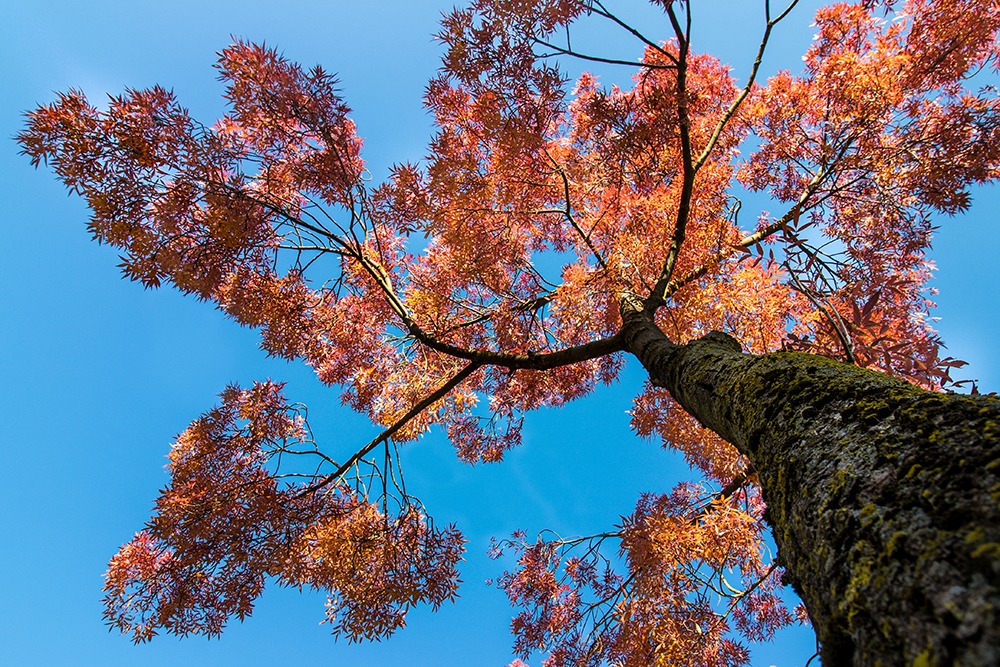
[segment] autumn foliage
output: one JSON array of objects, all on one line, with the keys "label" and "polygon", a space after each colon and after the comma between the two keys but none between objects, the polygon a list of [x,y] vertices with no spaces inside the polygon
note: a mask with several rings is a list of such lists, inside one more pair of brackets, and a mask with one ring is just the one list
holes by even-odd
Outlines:
[{"label": "autumn foliage", "polygon": [[[560,58],[595,57],[573,50],[563,31],[583,19],[623,28],[612,7],[597,0],[479,0],[442,20],[443,70],[428,84],[425,103],[437,127],[421,163],[396,165],[384,182],[371,182],[362,159],[362,142],[334,78],[318,67],[306,70],[270,48],[238,41],[219,54],[229,112],[211,126],[199,123],[163,88],[126,92],[99,107],[74,90],[30,113],[20,143],[35,165],[44,162],[90,204],[90,233],[120,250],[124,275],[147,286],[171,284],[258,330],[267,353],[305,362],[353,408],[386,430],[344,455],[316,445],[303,415],[272,382],[225,390],[218,405],[180,434],[170,454],[170,476],[149,525],[112,558],[106,580],[107,620],[142,641],[159,631],[218,634],[230,617],[245,618],[268,580],[329,591],[328,617],[334,632],[353,639],[382,637],[402,626],[409,607],[454,598],[464,540],[454,527],[439,528],[398,482],[395,448],[434,427],[445,432],[465,462],[496,461],[519,442],[525,413],[571,401],[617,379],[627,351],[619,334],[623,301],[638,298],[670,340],[681,344],[717,329],[733,335],[751,353],[794,348],[878,369],[931,389],[947,388],[957,361],[943,357],[930,321],[930,240],[936,214],[958,214],[969,206],[968,185],[996,180],[1000,166],[1000,111],[994,88],[1000,8],[993,0],[923,0],[841,3],[820,11],[802,72],[736,81],[718,59],[694,50],[688,2],[659,1],[673,33],[638,36],[631,86],[607,87],[589,73],[570,83],[558,66]],[[495,554],[515,553],[518,565],[496,581],[518,610],[512,625],[518,654],[547,651],[549,665],[741,665],[749,659],[743,640],[764,640],[796,618],[777,598],[779,571],[764,544],[763,507],[753,473],[733,447],[689,417],[663,389],[646,385],[634,400],[633,429],[681,452],[702,481],[640,498],[634,510],[605,535],[569,539],[518,535],[495,544]],[[761,54],[793,6],[775,11],[764,1]],[[741,201],[764,195],[771,208],[748,221]]]},{"label": "autumn foliage", "polygon": [[402,625],[406,610],[420,601],[438,605],[454,596],[458,581],[456,566],[463,550],[463,540],[455,529],[435,529],[417,505],[389,514],[386,504],[374,505],[342,482],[333,483],[321,493],[303,493],[303,489],[280,482],[266,467],[272,458],[308,453],[309,434],[297,410],[286,403],[278,385],[264,383],[244,391],[232,386],[223,393],[221,406],[204,415],[179,436],[170,454],[171,485],[160,495],[151,524],[126,544],[110,563],[105,585],[108,622],[139,640],[149,639],[160,627],[182,635],[192,632],[218,634],[232,615],[241,619],[250,614],[268,576],[292,586],[307,586],[330,591],[326,616],[336,632],[355,637],[380,637]]}]

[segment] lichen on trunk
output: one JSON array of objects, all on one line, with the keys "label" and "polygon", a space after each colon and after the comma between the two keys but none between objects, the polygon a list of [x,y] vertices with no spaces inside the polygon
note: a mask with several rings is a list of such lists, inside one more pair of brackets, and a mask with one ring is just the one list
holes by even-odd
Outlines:
[{"label": "lichen on trunk", "polygon": [[675,345],[660,332],[646,312],[625,312],[624,336],[628,350],[640,359],[654,384],[665,387],[687,411],[738,448],[757,470],[785,577],[804,600],[821,643],[824,665],[1000,665],[1000,398],[932,393],[886,375],[812,355],[786,351],[758,356],[743,354],[736,340],[717,332],[685,345]]}]

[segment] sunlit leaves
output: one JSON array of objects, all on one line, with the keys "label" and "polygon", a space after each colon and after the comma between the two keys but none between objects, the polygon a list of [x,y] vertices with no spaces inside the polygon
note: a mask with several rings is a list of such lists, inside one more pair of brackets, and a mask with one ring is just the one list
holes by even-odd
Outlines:
[{"label": "sunlit leaves", "polygon": [[178,634],[198,633],[219,634],[230,617],[246,618],[269,578],[284,584],[329,591],[327,616],[334,633],[353,639],[382,637],[403,626],[406,610],[421,602],[436,606],[453,597],[458,584],[457,562],[461,559],[464,541],[454,528],[436,529],[420,507],[405,503],[394,516],[345,483],[287,482],[280,468],[281,459],[316,453],[307,447],[308,431],[298,412],[280,395],[281,386],[265,382],[245,391],[231,386],[222,396],[222,404],[191,424],[178,438],[170,453],[171,484],[161,492],[151,523],[112,558],[106,577],[105,617],[111,625],[143,642],[162,628]]},{"label": "sunlit leaves", "polygon": [[[813,314],[801,319],[792,341],[808,333],[810,350],[850,359],[847,347],[857,346],[857,361],[933,387],[948,383],[948,363],[937,358],[938,341],[929,324],[930,301],[925,286],[931,271],[927,258],[933,212],[956,213],[969,207],[968,184],[995,179],[1000,162],[996,90],[975,87],[980,71],[997,66],[996,32],[1000,19],[996,3],[920,2],[907,2],[898,16],[871,14],[865,6],[840,4],[821,10],[816,17],[818,34],[806,57],[804,75],[779,74],[754,96],[755,131],[763,145],[744,165],[740,178],[753,189],[769,189],[778,200],[796,201],[806,192],[802,207],[811,209],[812,232],[786,234],[789,267],[798,281],[795,289],[814,302]],[[851,317],[863,304],[867,306],[864,318]]]},{"label": "sunlit leaves", "polygon": [[[512,548],[517,557],[516,567],[496,582],[521,611],[512,621],[516,650],[524,657],[536,650],[547,651],[546,666],[619,664],[624,665],[741,665],[748,659],[747,649],[728,636],[735,625],[748,639],[761,639],[794,619],[774,593],[777,582],[775,568],[760,546],[761,504],[752,492],[739,492],[736,496],[713,498],[702,486],[681,485],[668,495],[645,495],[616,532],[577,540],[543,536],[529,544],[521,533],[495,547],[494,557]],[[610,541],[620,544],[619,558],[611,560],[602,551]]]},{"label": "sunlit leaves", "polygon": [[170,453],[171,484],[160,494],[151,523],[112,559],[106,577],[106,619],[124,632],[131,632],[136,640],[148,639],[161,627],[182,635],[192,632],[218,634],[230,616],[248,616],[267,576],[276,574],[288,534],[302,529],[291,510],[292,494],[281,488],[265,467],[270,449],[285,441],[303,438],[300,423],[287,413],[277,385],[263,384],[245,392],[231,386],[223,396],[223,405],[204,415],[179,436]]}]

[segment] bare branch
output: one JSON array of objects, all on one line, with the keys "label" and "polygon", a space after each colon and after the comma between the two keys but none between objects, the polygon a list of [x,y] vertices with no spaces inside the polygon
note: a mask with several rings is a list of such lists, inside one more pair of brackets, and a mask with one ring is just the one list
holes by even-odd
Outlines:
[{"label": "bare branch", "polygon": [[857,360],[855,356],[851,339],[845,324],[836,309],[828,304],[821,301],[812,291],[802,284],[797,275],[787,263],[782,264],[788,272],[795,290],[806,296],[827,319],[831,325],[843,349],[847,361],[852,364],[857,365]]},{"label": "bare branch", "polygon": [[538,54],[538,58],[549,58],[559,55],[563,55],[591,62],[597,62],[607,64],[627,66],[642,69],[675,69],[674,65],[664,65],[644,62],[639,60],[632,61],[589,55],[565,47],[561,47],[541,39],[535,39],[536,43],[546,48],[551,49],[554,53],[546,53]]},{"label": "bare branch", "polygon": [[608,19],[612,21],[640,40],[649,47],[653,49],[665,57],[675,65],[679,65],[678,59],[668,52],[659,44],[646,37],[633,27],[626,23],[607,9],[600,0],[594,0],[591,5],[591,12]]},{"label": "bare branch", "polygon": [[773,28],[788,15],[800,0],[793,0],[781,14],[774,19],[770,19],[770,2],[766,2],[766,26],[759,45],[758,50],[747,81],[737,98],[732,102],[716,126],[711,137],[702,151],[695,164],[696,171],[706,162],[729,121],[733,118],[742,104],[750,94],[754,84]]}]

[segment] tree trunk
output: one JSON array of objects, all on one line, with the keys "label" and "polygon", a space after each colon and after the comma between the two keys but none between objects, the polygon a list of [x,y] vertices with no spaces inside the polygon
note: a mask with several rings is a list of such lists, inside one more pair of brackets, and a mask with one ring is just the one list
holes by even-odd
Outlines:
[{"label": "tree trunk", "polygon": [[746,455],[758,473],[785,578],[803,599],[819,638],[823,665],[902,665],[922,667],[949,665],[1000,665],[1000,409],[1000,398],[931,393],[889,376],[812,355],[784,351],[760,356],[743,354],[736,340],[717,332],[683,346],[673,345],[644,312],[625,313],[624,335],[628,350],[640,359],[654,384],[666,388],[680,405]]}]

